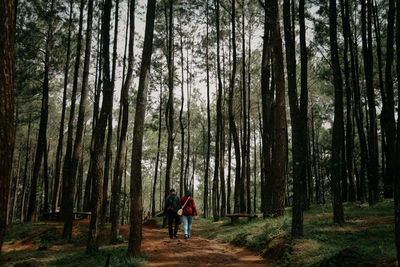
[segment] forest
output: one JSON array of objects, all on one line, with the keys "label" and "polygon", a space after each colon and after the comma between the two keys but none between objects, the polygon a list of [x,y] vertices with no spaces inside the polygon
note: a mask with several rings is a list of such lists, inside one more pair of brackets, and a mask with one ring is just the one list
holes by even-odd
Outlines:
[{"label": "forest", "polygon": [[[394,0],[23,0],[0,0],[0,266],[171,266],[180,264],[196,266],[398,266],[400,253],[400,2]],[[181,226],[177,239],[168,239],[166,208],[173,187],[182,199],[190,190],[199,214],[193,220],[193,240]]]}]

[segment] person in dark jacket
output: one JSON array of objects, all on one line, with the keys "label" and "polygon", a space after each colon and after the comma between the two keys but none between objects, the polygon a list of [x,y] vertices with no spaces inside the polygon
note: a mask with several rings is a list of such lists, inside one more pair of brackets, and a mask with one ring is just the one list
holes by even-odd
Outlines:
[{"label": "person in dark jacket", "polygon": [[[179,228],[180,222],[180,218],[177,212],[180,206],[179,205],[180,200],[178,196],[176,194],[174,189],[170,189],[170,193],[166,199],[165,202],[164,215],[167,215],[168,217],[169,237],[172,238],[174,237],[177,238],[177,233]],[[173,228],[173,222],[175,222],[175,227],[173,231]]]},{"label": "person in dark jacket", "polygon": [[191,191],[187,190],[184,197],[181,198],[180,202],[180,206],[183,207],[182,217],[184,226],[184,239],[191,238],[191,234],[192,222],[193,216],[198,216],[198,214],[193,197],[191,195]]}]

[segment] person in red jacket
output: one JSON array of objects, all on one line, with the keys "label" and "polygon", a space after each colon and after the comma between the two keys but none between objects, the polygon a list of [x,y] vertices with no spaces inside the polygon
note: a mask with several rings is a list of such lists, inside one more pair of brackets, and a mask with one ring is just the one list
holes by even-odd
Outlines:
[{"label": "person in red jacket", "polygon": [[184,227],[184,239],[191,238],[191,234],[192,222],[193,216],[198,216],[198,214],[193,197],[191,195],[191,191],[187,190],[184,197],[182,197],[180,201],[180,205],[183,209],[182,216]]}]

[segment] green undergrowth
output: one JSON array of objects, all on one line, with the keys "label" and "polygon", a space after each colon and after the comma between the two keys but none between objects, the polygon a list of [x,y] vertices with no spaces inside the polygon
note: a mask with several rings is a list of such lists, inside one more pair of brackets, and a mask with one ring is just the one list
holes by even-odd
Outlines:
[{"label": "green undergrowth", "polygon": [[291,210],[287,208],[285,216],[278,218],[256,219],[249,223],[244,219],[240,219],[238,223],[234,225],[230,224],[230,219],[224,219],[218,222],[213,222],[212,218],[196,220],[194,226],[195,234],[246,248],[268,259],[273,265],[282,266],[350,266],[362,264],[383,265],[395,262],[395,257],[393,201],[385,200],[370,208],[367,204],[349,203],[344,203],[345,224],[341,226],[333,223],[331,205],[312,205],[310,209],[304,213],[304,234],[302,238],[293,241],[290,236],[291,222]]},{"label": "green undergrowth", "polygon": [[114,247],[101,247],[99,251],[93,254],[89,255],[84,252],[86,251],[81,251],[70,254],[53,261],[48,265],[59,266],[105,266],[109,256],[109,262],[110,266],[116,267],[123,266],[132,266],[136,267],[143,266],[147,258],[146,254],[142,253],[141,258],[136,258],[133,260],[127,260],[125,256],[126,254],[126,246],[121,246],[116,248]]}]

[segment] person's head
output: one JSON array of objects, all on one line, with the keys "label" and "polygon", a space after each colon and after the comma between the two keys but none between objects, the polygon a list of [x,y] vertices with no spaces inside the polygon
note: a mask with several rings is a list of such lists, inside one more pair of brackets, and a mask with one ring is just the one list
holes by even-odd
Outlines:
[{"label": "person's head", "polygon": [[175,189],[171,188],[169,192],[171,193],[169,194],[176,194]]},{"label": "person's head", "polygon": [[185,196],[188,197],[192,196],[191,195],[191,191],[190,190],[186,190]]}]

